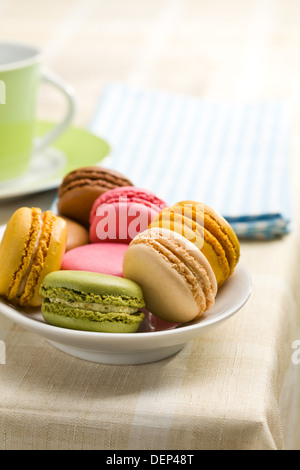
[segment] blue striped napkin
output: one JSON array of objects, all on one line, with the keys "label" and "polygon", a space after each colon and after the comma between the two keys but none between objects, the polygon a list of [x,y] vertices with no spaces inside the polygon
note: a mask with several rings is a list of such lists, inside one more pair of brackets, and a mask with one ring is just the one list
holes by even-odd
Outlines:
[{"label": "blue striped napkin", "polygon": [[271,238],[288,233],[291,216],[291,203],[289,190],[290,176],[289,170],[290,148],[290,107],[282,101],[263,102],[256,104],[239,104],[224,102],[213,102],[192,97],[151,90],[137,89],[124,84],[111,83],[104,90],[89,129],[109,141],[112,151],[104,165],[128,175],[134,184],[154,191],[169,204],[188,199],[206,203],[223,215],[232,225],[240,238]]}]

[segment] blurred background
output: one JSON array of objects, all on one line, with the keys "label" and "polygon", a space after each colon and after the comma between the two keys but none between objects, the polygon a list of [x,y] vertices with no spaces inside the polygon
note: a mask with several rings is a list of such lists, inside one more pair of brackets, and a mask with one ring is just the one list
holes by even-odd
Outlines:
[{"label": "blurred background", "polygon": [[[299,122],[297,111],[300,95],[300,63],[299,59],[300,33],[300,0],[25,0],[0,0],[0,39],[24,41],[37,45],[45,52],[45,64],[75,87],[77,102],[77,111],[74,123],[81,126],[88,126],[105,83],[115,80],[137,85],[207,98],[236,101],[249,101],[273,98],[288,99],[295,107],[295,123]],[[39,115],[43,118],[59,119],[63,105],[61,96],[50,89],[47,93],[41,92]]]},{"label": "blurred background", "polygon": [[[88,128],[107,83],[115,81],[140,87],[198,97],[209,101],[237,103],[260,103],[264,100],[286,100],[292,106],[292,134],[291,151],[278,152],[283,166],[292,158],[292,186],[294,191],[296,228],[291,237],[266,243],[243,242],[243,260],[253,276],[254,286],[250,309],[259,315],[250,315],[248,309],[229,333],[229,339],[221,340],[218,350],[218,337],[208,338],[208,354],[201,357],[192,349],[197,361],[204,358],[204,366],[216,363],[219,369],[205,372],[204,378],[213,386],[215,377],[220,377],[225,389],[224,399],[208,417],[216,418],[217,439],[220,446],[220,409],[230,431],[234,421],[239,443],[249,430],[254,434],[258,427],[262,442],[274,447],[277,443],[275,437],[281,433],[277,403],[286,367],[290,364],[292,338],[296,339],[298,321],[296,313],[300,303],[298,285],[300,208],[299,187],[300,157],[300,0],[0,0],[0,40],[22,41],[39,46],[45,53],[44,63],[75,88],[77,109],[73,124]],[[256,165],[261,156],[254,150],[258,159],[242,168],[242,178],[237,177],[243,162],[238,149],[241,166],[232,164],[233,174],[224,182],[238,194],[232,201],[241,200],[240,193],[245,192],[246,211],[249,203],[248,191],[253,194],[257,191],[252,176],[258,174],[267,200],[270,195],[270,166],[284,179],[282,186],[276,184],[273,192],[285,195],[290,181],[276,164],[273,145],[261,170]],[[299,412],[299,369],[294,368],[282,394],[281,406],[284,430],[291,425],[288,444],[299,446],[299,433],[296,429]],[[64,112],[64,99],[50,87],[43,85],[40,92],[39,118],[59,121]],[[57,194],[53,193],[23,198],[22,204],[49,208]],[[0,223],[6,223],[12,213],[20,204],[19,200],[9,203],[5,200],[0,207]],[[143,421],[143,400],[137,396],[138,401],[135,424],[140,432]],[[73,377],[64,381],[68,395],[75,390]],[[202,167],[198,172],[193,169],[190,173],[200,187],[198,176],[206,174]],[[38,376],[35,363],[22,380]],[[141,387],[145,391],[154,377],[159,387],[159,380],[152,373]],[[156,388],[149,389],[150,404],[157,399]],[[254,389],[247,384],[245,390],[239,385],[248,378],[255,384]],[[219,176],[230,167],[224,157]],[[214,394],[209,394],[207,402],[211,404],[211,396],[219,398],[219,389],[217,385]],[[165,166],[160,173],[161,180],[165,178],[170,167]],[[176,402],[172,408],[172,423],[176,421]],[[231,415],[230,405],[242,397]],[[211,188],[216,188],[214,174],[211,170],[212,180]],[[35,442],[33,437],[26,434],[26,442]],[[211,133],[209,142],[216,143],[215,134]],[[123,115],[117,107],[116,120]],[[176,378],[176,371],[170,370],[170,377]],[[11,348],[11,353],[19,354],[19,349]],[[111,384],[112,378],[107,374],[106,383]],[[108,423],[108,430],[112,430],[115,423]],[[184,150],[183,157],[188,162],[188,155]],[[182,424],[182,408],[178,408]],[[204,428],[209,426],[205,415]],[[229,439],[227,429],[222,434]],[[240,434],[238,421],[242,418]],[[22,420],[22,434],[26,428]],[[248,143],[241,135],[242,144]],[[147,152],[151,153],[152,147],[148,145]],[[164,438],[166,424],[163,418]],[[249,421],[253,409],[254,419]],[[100,124],[105,124],[105,114]],[[84,156],[89,153],[84,146]],[[84,369],[84,379],[89,379]],[[151,173],[150,163],[146,172]]]}]

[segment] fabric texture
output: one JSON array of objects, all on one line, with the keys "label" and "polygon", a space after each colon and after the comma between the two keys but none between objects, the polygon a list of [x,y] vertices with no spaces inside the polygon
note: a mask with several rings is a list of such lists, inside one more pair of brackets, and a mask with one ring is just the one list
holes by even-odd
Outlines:
[{"label": "fabric texture", "polygon": [[[298,425],[300,412],[298,387],[292,381],[299,376],[299,366],[292,363],[292,342],[299,338],[299,313],[300,298],[297,285],[297,275],[300,258],[299,250],[295,252],[297,233],[273,242],[242,242],[242,261],[248,266],[253,280],[253,292],[249,301],[237,314],[209,334],[188,343],[176,356],[151,364],[128,366],[118,366],[99,364],[77,359],[58,350],[44,339],[17,326],[11,325],[3,339],[6,346],[6,365],[0,365],[0,390],[1,402],[0,425],[0,449],[169,449],[284,449],[289,445],[299,449]],[[1,325],[5,325],[5,319],[0,316]]]},{"label": "fabric texture", "polygon": [[289,232],[291,215],[290,192],[290,109],[286,103],[279,101],[269,101],[253,104],[237,104],[225,102],[216,102],[154,90],[142,89],[119,83],[111,83],[104,89],[90,126],[91,130],[106,139],[113,149],[105,164],[130,176],[135,185],[153,190],[170,204],[187,199],[204,202],[219,211],[233,226],[239,237],[248,238],[272,238]]}]

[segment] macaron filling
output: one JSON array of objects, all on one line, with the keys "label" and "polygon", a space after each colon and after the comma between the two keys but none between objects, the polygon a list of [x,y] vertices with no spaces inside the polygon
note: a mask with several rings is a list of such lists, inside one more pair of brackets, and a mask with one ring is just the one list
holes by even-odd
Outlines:
[{"label": "macaron filling", "polygon": [[101,303],[75,302],[68,302],[64,300],[60,299],[50,299],[45,300],[45,303],[48,302],[55,304],[59,304],[61,306],[67,306],[71,307],[75,309],[79,309],[92,311],[100,313],[120,313],[133,314],[137,312],[137,310],[135,307],[131,307],[119,305],[110,304],[106,305]]},{"label": "macaron filling", "polygon": [[229,276],[232,274],[238,262],[240,253],[239,252],[239,243],[237,238],[235,234],[225,219],[221,218],[221,216],[214,215],[214,213],[206,213],[206,225],[209,230],[214,237],[218,239],[224,250],[229,264],[230,270]]},{"label": "macaron filling", "polygon": [[143,300],[126,296],[101,295],[90,294],[60,287],[50,287],[42,286],[40,291],[45,299],[44,302],[48,302],[55,304],[63,305],[79,309],[105,313],[109,312],[128,313],[136,313],[139,309],[144,307],[145,305]]},{"label": "macaron filling", "polygon": [[39,243],[41,237],[43,222],[41,217],[40,220],[40,230],[35,232],[35,236],[30,242],[32,245],[36,239],[33,251],[31,256],[29,259],[29,263],[26,271],[22,278],[22,276],[21,275],[21,280],[19,286],[17,296],[19,298],[21,297],[25,290],[26,284],[32,268],[38,249]]},{"label": "macaron filling", "polygon": [[19,266],[13,277],[9,291],[8,300],[14,301],[15,300],[22,306],[26,306],[30,304],[31,298],[34,296],[35,292],[34,288],[40,275],[42,269],[47,256],[53,225],[56,217],[50,210],[43,213],[37,208],[33,208],[32,211],[31,228],[28,237],[28,242],[24,252],[24,254]]},{"label": "macaron filling", "polygon": [[[129,323],[138,321],[142,318],[144,314],[142,312],[136,311],[130,313],[122,311],[110,311],[113,309],[107,308],[107,312],[96,311],[87,307],[87,308],[76,307],[72,305],[64,304],[60,304],[55,306],[55,314],[59,315],[63,315],[68,317],[75,318],[86,319],[90,321],[120,321]],[[51,301],[47,301],[42,304],[42,313],[54,313],[52,306],[50,305]],[[126,309],[126,306],[121,308]]]},{"label": "macaron filling", "polygon": [[29,272],[25,274],[24,284],[24,288],[23,292],[20,297],[19,305],[27,305],[34,293],[34,286],[36,286],[41,272],[43,268],[48,252],[50,241],[52,234],[52,230],[56,217],[54,214],[47,210],[42,216],[42,222],[40,227],[40,231],[38,236],[37,245],[32,255],[30,264],[31,266]]},{"label": "macaron filling", "polygon": [[91,167],[89,169],[88,167],[72,171],[65,177],[62,183],[59,188],[59,196],[61,196],[68,191],[77,188],[88,186],[100,186],[108,190],[112,189],[119,186],[129,185],[132,184],[127,178],[119,173],[104,169]]},{"label": "macaron filling", "polygon": [[24,292],[26,285],[27,280],[31,270],[38,247],[39,240],[41,235],[42,225],[42,221],[41,210],[37,208],[32,208],[31,215],[31,223],[30,230],[28,234],[26,246],[25,245],[23,256],[20,261],[20,264],[15,272],[10,284],[8,294],[7,296],[8,300],[12,300],[16,298],[20,298]]}]

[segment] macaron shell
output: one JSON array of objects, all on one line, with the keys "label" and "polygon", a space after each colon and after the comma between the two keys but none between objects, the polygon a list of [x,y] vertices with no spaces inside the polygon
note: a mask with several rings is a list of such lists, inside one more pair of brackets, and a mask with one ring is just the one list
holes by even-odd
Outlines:
[{"label": "macaron shell", "polygon": [[[8,300],[11,300],[20,295],[20,291],[26,290],[27,282],[28,279],[32,273],[34,266],[34,260],[38,253],[38,250],[41,232],[43,226],[42,213],[40,209],[32,208],[32,213],[31,226],[29,238],[28,243],[24,251],[24,255],[20,261],[20,265],[19,269],[15,272],[14,277],[14,281],[12,285],[8,296]],[[19,298],[19,304],[23,306],[22,297],[24,294]],[[26,301],[24,305],[28,304]]]},{"label": "macaron shell", "polygon": [[[40,239],[40,255],[35,261],[36,275],[32,276],[31,281],[29,278],[27,287],[26,285],[26,290],[29,294],[29,299],[26,303],[31,306],[35,307],[40,306],[42,302],[42,298],[39,292],[41,284],[45,276],[52,272],[60,269],[67,241],[67,229],[66,222],[59,217],[55,216],[53,223],[48,225],[45,232],[46,237]],[[24,302],[26,298],[24,295]]]},{"label": "macaron shell", "polygon": [[124,175],[114,170],[97,166],[91,166],[87,167],[82,167],[72,171],[66,175],[58,189],[58,193],[59,197],[63,195],[66,191],[75,187],[89,185],[93,185],[101,187],[105,191],[112,189],[119,186],[129,186],[133,185],[131,181]]},{"label": "macaron shell", "polygon": [[178,272],[157,252],[150,246],[142,244],[131,245],[125,254],[123,268],[124,277],[132,280],[136,282],[141,286],[144,296],[146,307],[150,312],[167,321],[178,323],[190,321],[197,316],[199,312],[199,308],[188,284]]},{"label": "macaron shell", "polygon": [[[233,272],[236,265],[239,259],[240,253],[239,241],[234,231],[228,222],[219,214],[213,209],[203,203],[204,224],[205,232],[205,239],[215,247],[221,262],[225,265],[228,263],[229,271],[225,276],[224,282]],[[181,201],[174,206],[176,211],[180,206],[182,211],[184,206],[185,212],[189,218],[193,220],[195,217],[199,217],[196,210],[199,203],[187,200],[188,201]],[[223,250],[220,250],[219,243]],[[217,240],[218,244],[214,241]]]},{"label": "macaron shell", "polygon": [[106,242],[101,243],[92,243],[75,248],[69,251],[64,255],[61,268],[64,270],[75,270],[99,273],[123,277],[123,271],[122,267],[124,254],[128,247],[128,245],[122,243]]},{"label": "macaron shell", "polygon": [[[0,273],[0,294],[11,300],[15,301],[18,295],[17,303],[23,307],[31,306],[36,307],[41,305],[42,299],[39,294],[39,286],[44,276],[53,270],[60,269],[63,254],[65,249],[67,234],[66,223],[50,211],[46,211],[43,215],[39,208],[19,208],[12,216],[7,226],[0,248],[0,258],[2,262]],[[21,297],[19,292],[21,289],[22,292]]]},{"label": "macaron shell", "polygon": [[234,269],[237,264],[239,260],[240,254],[240,246],[238,238],[236,234],[231,226],[227,221],[227,220],[211,208],[205,204],[206,225],[207,227],[221,243],[226,253],[227,258],[229,262],[230,268],[230,275],[233,273]]},{"label": "macaron shell", "polygon": [[93,217],[89,232],[90,241],[93,243],[106,242],[113,242],[129,244],[134,237],[141,232],[147,229],[149,225],[158,212],[156,210],[139,203],[133,202],[120,203],[101,204],[97,212],[97,216]]},{"label": "macaron shell", "polygon": [[[13,284],[18,285],[15,282],[15,274],[23,264],[24,268],[23,271],[28,267],[30,259],[27,255],[27,248],[29,244],[31,236],[32,218],[32,212],[31,208],[23,207],[15,211],[11,217],[6,227],[0,246],[0,258],[1,262],[0,277],[0,295],[8,296]],[[37,213],[41,213],[40,209],[36,209]],[[33,251],[31,247],[29,251]],[[14,290],[19,288],[16,286]]]},{"label": "macaron shell", "polygon": [[93,166],[80,168],[69,173],[64,179],[58,189],[58,194],[59,198],[57,206],[59,214],[76,221],[88,228],[89,226],[89,218],[91,209],[94,202],[98,196],[109,190],[119,186],[129,186],[132,184],[130,180],[119,172],[109,169]]},{"label": "macaron shell", "polygon": [[[203,312],[211,308],[214,304],[217,291],[217,282],[214,273],[210,264],[206,258],[197,247],[183,236],[171,230],[158,228],[150,228],[136,237],[132,242],[129,248],[129,253],[127,258],[124,257],[124,274],[126,271],[126,264],[131,256],[130,249],[134,246],[146,246],[158,254],[161,258],[172,270],[177,272],[191,292],[198,306],[198,311],[196,317],[201,316]],[[179,316],[175,318],[169,317],[167,320],[175,322],[185,321],[186,312],[184,310],[181,314],[182,321]],[[160,312],[157,310],[151,312],[165,319]],[[140,259],[134,259],[132,263],[139,263]],[[144,293],[147,299],[148,285]],[[140,285],[143,285],[143,279],[139,279]],[[156,294],[161,295],[161,287]],[[146,263],[144,268],[147,269],[148,265]]]},{"label": "macaron shell", "polygon": [[161,210],[167,206],[166,202],[159,198],[152,192],[146,189],[136,187],[132,186],[122,186],[124,187],[119,187],[106,192],[97,198],[92,208],[90,216],[90,223],[92,223],[94,218],[96,215],[97,209],[100,205],[104,204],[121,203],[121,199],[125,199],[125,202],[142,204],[153,209],[157,213],[161,212]]},{"label": "macaron shell", "polygon": [[[186,216],[181,216],[181,208],[173,206],[171,208],[167,208],[152,221],[149,227],[160,227],[172,230],[185,237],[199,249],[200,249],[205,256],[209,261],[212,267],[216,277],[218,285],[221,286],[229,274],[229,266],[225,256],[224,250],[220,244],[202,225],[195,223],[195,219],[190,218]],[[180,213],[175,212],[178,209]]]},{"label": "macaron shell", "polygon": [[114,320],[111,316],[107,316],[108,318],[107,320],[97,321],[93,321],[86,319],[76,318],[48,311],[46,311],[42,305],[42,314],[46,322],[52,325],[57,327],[87,331],[99,332],[108,333],[136,333],[143,319],[143,314],[139,314],[135,316],[135,321],[133,321],[133,314],[131,322],[121,321]]},{"label": "macaron shell", "polygon": [[[230,266],[223,247],[218,238],[208,229],[207,222],[207,217],[205,211],[204,205],[190,201],[186,201],[175,204],[171,209],[180,213],[181,213],[184,205],[184,212],[183,221],[185,225],[190,224],[195,225],[204,235],[203,245],[201,249],[210,262],[216,275],[219,287],[221,286],[230,275]],[[198,206],[201,210],[197,210]]]},{"label": "macaron shell", "polygon": [[137,234],[146,230],[153,219],[167,204],[152,192],[146,189],[129,186],[116,188],[105,193],[97,198],[91,210],[90,217],[90,239],[92,243],[107,241],[118,241],[129,244],[130,242]]},{"label": "macaron shell", "polygon": [[[42,285],[42,290],[49,288],[64,288],[93,295],[120,296],[131,297],[139,301],[143,301],[143,294],[140,286],[135,283],[131,280],[105,274],[92,272],[71,270],[60,270],[49,274],[48,276],[44,278]],[[131,303],[124,300],[124,303]]]},{"label": "macaron shell", "polygon": [[[197,267],[203,268],[209,280],[210,285],[211,297],[214,299],[216,295],[218,290],[218,286],[216,278],[213,270],[210,263],[200,249],[197,248],[194,244],[184,237],[173,231],[159,228],[152,228],[148,230],[151,234],[162,234],[166,240],[171,242],[172,240],[187,252],[188,259],[187,263],[191,263],[191,261],[195,260]],[[176,246],[175,248],[176,252],[177,250]],[[213,299],[212,305],[214,303]]]},{"label": "macaron shell", "polygon": [[89,223],[89,216],[91,208],[95,200],[103,191],[103,189],[96,186],[92,186],[88,185],[73,188],[69,190],[59,198],[57,205],[58,214],[69,218],[81,224],[88,229]]}]

